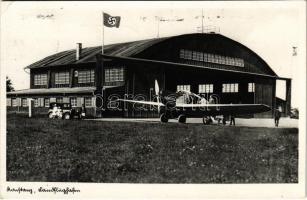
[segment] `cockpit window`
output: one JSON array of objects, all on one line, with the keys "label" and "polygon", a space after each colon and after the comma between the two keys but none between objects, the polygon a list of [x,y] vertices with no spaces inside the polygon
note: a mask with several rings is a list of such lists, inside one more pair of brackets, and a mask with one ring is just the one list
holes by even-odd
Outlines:
[{"label": "cockpit window", "polygon": [[176,98],[176,104],[192,104],[193,102],[193,100],[192,96],[188,95],[182,95]]}]

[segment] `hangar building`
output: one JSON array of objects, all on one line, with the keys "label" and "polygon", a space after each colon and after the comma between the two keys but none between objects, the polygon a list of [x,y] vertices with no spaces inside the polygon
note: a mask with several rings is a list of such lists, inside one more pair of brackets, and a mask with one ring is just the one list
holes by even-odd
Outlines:
[{"label": "hangar building", "polygon": [[[30,72],[30,89],[11,92],[7,93],[7,104],[8,112],[26,112],[28,104],[27,98],[33,98],[36,112],[47,113],[50,102],[70,102],[72,106],[79,107],[84,104],[87,109],[87,115],[96,117],[100,116],[107,117],[117,116],[122,117],[156,117],[156,111],[150,110],[136,110],[131,109],[119,111],[115,111],[109,101],[115,93],[121,96],[125,94],[132,95],[145,95],[149,101],[154,94],[155,80],[157,80],[162,91],[188,90],[195,93],[208,95],[215,94],[220,97],[220,103],[247,103],[264,104],[276,109],[276,80],[286,80],[286,99],[283,108],[284,115],[290,115],[291,95],[291,79],[279,77],[262,58],[245,46],[223,35],[214,33],[195,33],[169,37],[106,45],[102,54],[101,46],[84,48],[78,43],[76,49],[61,52],[47,57],[26,67]],[[273,117],[273,110],[271,111],[254,115],[254,117]],[[99,99],[103,99],[102,110],[97,105]],[[103,97],[98,99],[97,95]]]}]

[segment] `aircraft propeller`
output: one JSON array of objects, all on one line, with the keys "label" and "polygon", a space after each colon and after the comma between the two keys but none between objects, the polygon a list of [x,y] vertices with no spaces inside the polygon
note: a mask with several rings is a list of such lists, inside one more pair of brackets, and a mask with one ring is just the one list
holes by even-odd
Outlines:
[{"label": "aircraft propeller", "polygon": [[[160,98],[159,94],[160,90],[159,92],[159,87],[157,79],[155,79],[155,92],[157,99],[158,104],[160,103]],[[158,110],[159,115],[160,113],[160,105],[158,105]]]}]

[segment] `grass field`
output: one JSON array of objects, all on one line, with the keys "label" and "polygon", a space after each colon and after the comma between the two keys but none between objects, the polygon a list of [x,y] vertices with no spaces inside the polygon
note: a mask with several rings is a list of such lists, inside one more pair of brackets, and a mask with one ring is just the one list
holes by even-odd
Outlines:
[{"label": "grass field", "polygon": [[7,122],[7,181],[29,181],[102,182],[112,183],[116,182],[125,183],[277,183],[298,183],[298,128],[262,128],[210,126],[205,126],[201,124],[184,124],[170,123],[166,124],[154,123],[112,122],[83,121],[73,120],[68,121],[60,120],[52,120],[45,118],[34,118],[30,119],[23,116],[8,115]]}]

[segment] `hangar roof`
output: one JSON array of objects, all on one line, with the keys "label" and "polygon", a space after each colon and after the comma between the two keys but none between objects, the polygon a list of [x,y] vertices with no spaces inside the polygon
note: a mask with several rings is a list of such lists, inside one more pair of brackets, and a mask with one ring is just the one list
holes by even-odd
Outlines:
[{"label": "hangar roof", "polygon": [[[76,49],[69,50],[57,53],[47,57],[32,64],[26,67],[31,69],[34,68],[63,65],[74,64],[93,62],[96,62],[95,55],[100,53],[101,55],[102,49],[101,45],[100,46],[92,47],[82,48],[81,60],[76,60]],[[130,42],[114,44],[106,45],[104,47],[104,53],[108,55],[119,56],[123,56],[128,57],[134,55],[155,44],[167,38],[158,38],[156,39],[150,39]]]},{"label": "hangar roof", "polygon": [[14,95],[31,94],[61,94],[66,93],[64,94],[79,93],[90,93],[94,91],[95,89],[95,87],[77,87],[73,88],[48,88],[31,89],[19,90],[6,93],[9,95]]},{"label": "hangar roof", "polygon": [[[82,94],[80,93],[85,94],[93,93],[96,89],[96,87],[75,87],[71,88],[47,88],[29,89],[20,90],[9,92],[7,92],[7,95],[11,96],[28,95],[34,95],[53,94],[77,94],[75,93]],[[104,86],[105,90],[106,89],[117,87],[118,86]]]},{"label": "hangar roof", "polygon": [[[130,42],[106,45],[104,48],[104,54],[110,56],[127,57],[138,57],[148,59],[164,61],[177,62],[168,60],[168,57],[161,59],[152,54],[159,54],[163,48],[166,51],[171,52],[173,48],[168,48],[173,45],[187,44],[191,46],[197,46],[202,49],[210,49],[214,53],[221,55],[223,51],[228,53],[232,56],[242,58],[246,61],[250,61],[250,63],[246,63],[246,67],[225,66],[217,64],[205,64],[212,68],[216,68],[222,70],[227,70],[251,72],[261,74],[265,74],[273,76],[277,76],[276,74],[263,59],[254,52],[242,44],[220,34],[204,34],[197,33],[193,34],[188,34],[170,37],[150,39]],[[96,55],[101,53],[101,46],[94,47],[88,47],[82,49],[81,59],[76,60],[76,49],[61,52],[54,54],[32,64],[26,67],[30,69],[55,66],[59,66],[75,64],[90,63],[96,62]],[[147,58],[148,55],[156,58]]]}]

